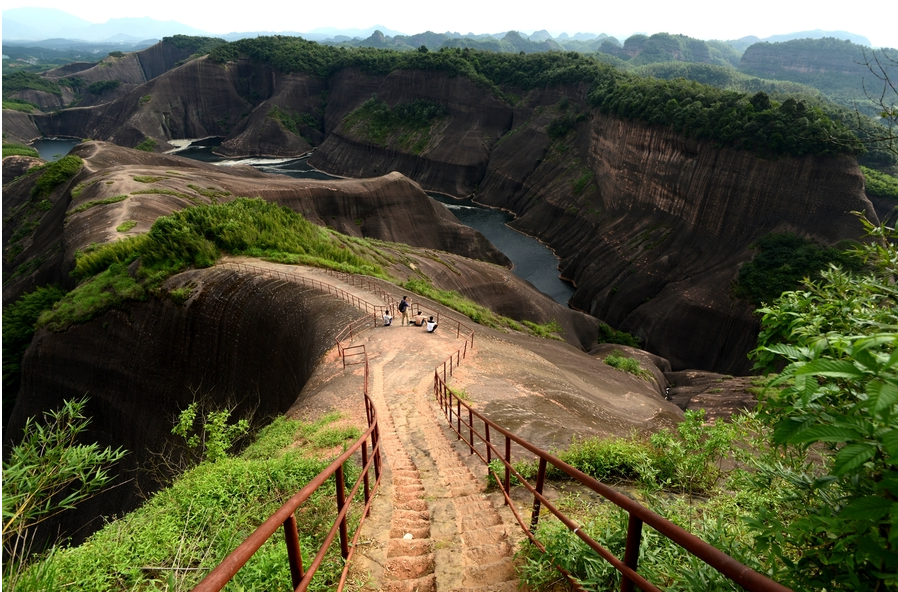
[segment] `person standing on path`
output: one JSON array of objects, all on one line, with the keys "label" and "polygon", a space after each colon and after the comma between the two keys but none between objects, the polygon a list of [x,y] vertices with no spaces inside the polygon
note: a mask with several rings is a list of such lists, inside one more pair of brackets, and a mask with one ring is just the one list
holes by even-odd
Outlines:
[{"label": "person standing on path", "polygon": [[409,325],[409,311],[410,303],[407,296],[404,296],[398,306],[398,309],[402,316],[402,325]]}]

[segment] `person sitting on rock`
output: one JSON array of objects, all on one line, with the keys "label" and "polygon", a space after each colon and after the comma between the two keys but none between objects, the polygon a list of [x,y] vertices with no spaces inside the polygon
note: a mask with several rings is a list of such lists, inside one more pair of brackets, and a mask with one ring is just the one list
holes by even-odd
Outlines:
[{"label": "person sitting on rock", "polygon": [[437,323],[435,322],[433,317],[431,316],[427,322],[426,324],[427,332],[432,333],[434,332],[437,327]]},{"label": "person sitting on rock", "polygon": [[425,317],[421,311],[419,310],[413,318],[412,323],[417,326],[424,326],[425,321]]},{"label": "person sitting on rock", "polygon": [[392,322],[393,318],[389,309],[386,309],[383,314],[383,320],[384,326],[390,326]]}]

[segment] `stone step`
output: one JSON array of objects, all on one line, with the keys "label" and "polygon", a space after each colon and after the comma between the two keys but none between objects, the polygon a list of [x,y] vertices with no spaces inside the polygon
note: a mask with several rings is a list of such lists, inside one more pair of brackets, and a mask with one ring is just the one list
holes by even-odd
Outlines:
[{"label": "stone step", "polygon": [[407,580],[420,578],[434,572],[434,558],[433,554],[425,554],[427,555],[409,556],[399,556],[388,559],[385,566],[385,573],[389,576],[399,580]]},{"label": "stone step", "polygon": [[462,584],[465,586],[485,586],[497,584],[509,581],[516,581],[517,577],[513,560],[509,557],[491,564],[467,566],[465,570]]},{"label": "stone step", "polygon": [[433,552],[433,539],[406,539],[401,538],[397,539],[389,539],[387,546],[387,558],[406,556],[410,557],[429,554]]},{"label": "stone step", "polygon": [[430,574],[423,577],[412,580],[389,580],[382,582],[381,590],[384,592],[436,592],[436,578],[434,574]]}]

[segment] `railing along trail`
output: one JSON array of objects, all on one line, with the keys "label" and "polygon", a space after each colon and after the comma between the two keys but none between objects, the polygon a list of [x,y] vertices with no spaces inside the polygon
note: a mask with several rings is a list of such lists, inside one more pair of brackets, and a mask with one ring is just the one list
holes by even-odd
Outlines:
[{"label": "railing along trail", "polygon": [[[543,508],[551,513],[573,533],[622,574],[621,592],[630,592],[637,588],[649,592],[661,591],[637,572],[643,525],[649,526],[745,589],[751,592],[792,592],[787,588],[752,570],[721,551],[634,501],[503,428],[475,410],[448,387],[447,381],[474,348],[474,330],[463,322],[446,316],[440,319],[438,311],[429,310],[442,327],[456,325],[456,338],[464,338],[463,344],[434,370],[434,397],[450,427],[474,455],[484,462],[502,488],[505,500],[525,534],[536,547],[545,553],[545,548],[538,538],[539,517]],[[261,526],[193,590],[204,592],[219,591],[260,546],[279,528],[284,526],[294,590],[305,590],[333,540],[339,532],[342,556],[346,561],[338,589],[343,588],[361,524],[355,530],[352,545],[348,543],[346,516],[358,488],[363,485],[365,504],[361,521],[368,515],[373,492],[379,486],[381,455],[376,411],[368,395],[368,365],[366,347],[349,345],[354,335],[377,324],[385,309],[395,308],[395,300],[379,286],[367,278],[330,271],[326,273],[380,296],[386,305],[374,305],[333,285],[287,272],[241,263],[228,262],[222,266],[295,282],[332,294],[371,314],[348,324],[336,338],[343,365],[365,364],[363,390],[369,427],[359,440]],[[549,465],[626,511],[629,517],[624,558],[618,558],[602,546],[544,496],[545,477]],[[337,518],[308,570],[303,571],[294,513],[312,493],[332,475],[337,480]],[[534,496],[529,522],[525,519],[510,498],[512,475]],[[539,458],[536,482],[530,483],[512,465],[512,449]],[[363,471],[347,497],[343,487],[342,466],[356,451],[361,451]],[[505,469],[498,475],[490,465],[495,458]],[[580,588],[575,577],[558,567],[576,588]],[[369,472],[372,467],[375,474],[373,489],[369,487]],[[424,311],[425,307],[415,304],[413,308]],[[367,450],[371,440],[371,455]]]},{"label": "railing along trail", "polygon": [[[306,590],[335,538],[339,537],[340,551],[344,566],[337,589],[342,590],[346,583],[349,565],[361,532],[361,527],[369,513],[374,494],[380,484],[382,462],[377,412],[369,395],[369,371],[367,355],[363,345],[357,346],[344,345],[344,341],[349,342],[353,335],[376,324],[378,311],[382,314],[384,306],[372,304],[335,286],[296,274],[242,263],[229,262],[222,265],[238,270],[291,281],[326,292],[374,315],[374,324],[367,315],[349,324],[336,337],[343,365],[364,364],[363,392],[368,428],[359,439],[261,525],[194,588],[194,592],[219,592],[231,580],[261,546],[281,528],[284,533],[293,589],[298,592]],[[318,488],[327,482],[333,476],[336,489],[336,517],[321,546],[307,568],[303,566],[299,535],[297,528],[296,513]],[[357,454],[361,455],[362,472],[347,494],[343,466]],[[361,487],[364,503],[359,522],[350,540],[347,516]],[[370,474],[373,469],[374,481],[372,486]]]}]

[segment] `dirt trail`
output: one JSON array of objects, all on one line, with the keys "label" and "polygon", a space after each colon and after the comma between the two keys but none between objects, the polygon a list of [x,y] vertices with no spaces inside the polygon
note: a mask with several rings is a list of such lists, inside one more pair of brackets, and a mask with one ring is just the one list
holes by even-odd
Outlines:
[{"label": "dirt trail", "polygon": [[[444,433],[443,420],[432,396],[434,369],[456,351],[462,342],[454,332],[440,326],[432,335],[419,327],[400,326],[398,317],[393,326],[372,328],[354,339],[353,345],[365,344],[368,355],[371,381],[369,392],[379,414],[381,441],[385,458],[382,484],[362,533],[363,544],[353,558],[352,575],[362,590],[384,590],[389,592],[468,591],[513,591],[519,589],[512,556],[518,534],[500,495],[484,494],[485,479],[474,476]],[[314,278],[335,286],[375,304],[384,304],[380,297],[314,269],[249,260],[241,262]],[[476,364],[476,354],[469,353],[463,364]]]}]

